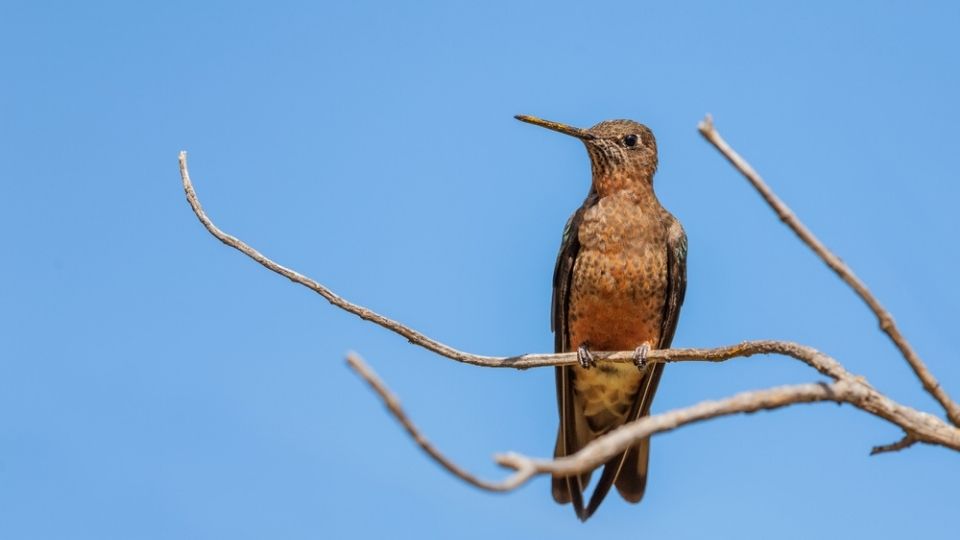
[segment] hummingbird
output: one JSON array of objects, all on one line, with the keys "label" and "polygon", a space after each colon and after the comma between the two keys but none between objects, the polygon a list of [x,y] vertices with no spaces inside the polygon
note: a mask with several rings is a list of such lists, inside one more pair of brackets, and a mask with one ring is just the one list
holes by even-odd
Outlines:
[{"label": "hummingbird", "polygon": [[[657,144],[650,128],[632,120],[608,120],[584,129],[521,114],[516,119],[578,138],[585,146],[591,162],[592,182],[585,200],[566,222],[554,271],[551,317],[556,352],[577,351],[578,365],[555,367],[559,424],[554,453],[556,458],[574,454],[595,438],[648,414],[665,365],[646,363],[648,350],[670,348],[686,288],[687,238],[680,222],[661,205],[653,190],[653,178],[658,165]],[[585,521],[595,512],[613,486],[627,502],[638,503],[643,497],[647,481],[650,441],[645,439],[606,462],[592,494],[584,506],[584,492],[592,473],[552,478],[552,495],[557,504],[571,503],[579,519]],[[634,350],[634,364],[598,364],[590,351],[613,351]]]}]

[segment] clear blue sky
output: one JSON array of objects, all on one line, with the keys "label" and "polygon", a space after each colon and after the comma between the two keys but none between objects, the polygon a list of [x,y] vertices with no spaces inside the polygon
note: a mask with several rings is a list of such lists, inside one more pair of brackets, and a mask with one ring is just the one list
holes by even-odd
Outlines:
[{"label": "clear blue sky", "polygon": [[[849,407],[813,405],[696,425],[654,440],[648,496],[638,507],[612,496],[586,526],[551,499],[546,478],[506,496],[482,493],[455,480],[422,455],[341,359],[356,349],[380,372],[435,444],[470,469],[497,478],[491,454],[509,449],[544,457],[552,452],[556,421],[552,370],[496,371],[457,365],[345,313],[219,244],[201,228],[184,201],[176,166],[177,151],[187,149],[199,194],[214,220],[274,258],[326,283],[334,290],[459,348],[489,355],[549,350],[550,278],[563,222],[588,190],[588,160],[579,142],[512,120],[520,112],[585,126],[607,118],[631,117],[653,127],[662,152],[657,192],[690,235],[689,289],[675,345],[714,346],[759,337],[805,342],[836,356],[897,400],[939,414],[863,305],[776,220],[760,199],[695,131],[696,122],[711,111],[723,135],[751,160],[795,211],[872,286],[949,391],[960,398],[956,269],[960,262],[957,151],[960,141],[960,8],[948,3],[714,3],[423,3],[404,7],[391,3],[5,2],[0,7],[0,243],[0,538],[30,539],[435,537],[556,539],[619,534],[652,538],[950,537],[955,534],[960,456],[929,446],[871,459],[869,447],[898,439],[899,431]],[[669,365],[653,409],[661,411],[753,388],[820,380],[810,369],[772,356],[712,365]]]}]

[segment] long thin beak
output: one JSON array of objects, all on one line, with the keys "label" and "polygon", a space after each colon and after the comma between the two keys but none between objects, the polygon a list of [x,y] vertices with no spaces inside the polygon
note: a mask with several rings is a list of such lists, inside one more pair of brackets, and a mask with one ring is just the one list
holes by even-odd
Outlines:
[{"label": "long thin beak", "polygon": [[579,138],[583,140],[591,140],[596,137],[586,130],[579,128],[556,122],[550,121],[527,115],[515,115],[515,119],[528,123],[543,127],[555,131]]}]

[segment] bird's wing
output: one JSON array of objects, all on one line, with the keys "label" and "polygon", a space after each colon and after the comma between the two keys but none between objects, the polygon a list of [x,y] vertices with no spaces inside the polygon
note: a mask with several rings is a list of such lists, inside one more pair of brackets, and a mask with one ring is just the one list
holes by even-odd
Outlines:
[{"label": "bird's wing", "polygon": [[[645,490],[649,453],[649,439],[645,439],[624,453],[608,461],[587,506],[584,519],[590,516],[599,506],[613,483],[624,500],[635,503],[641,500]],[[667,286],[658,349],[668,348],[672,342],[686,290],[686,267],[687,239],[682,227],[678,220],[670,216],[667,225]],[[633,421],[648,414],[663,371],[663,363],[656,363],[644,376],[641,380],[637,396],[628,417],[628,421]]]},{"label": "bird's wing", "polygon": [[553,291],[551,307],[551,329],[554,333],[555,341],[555,352],[566,352],[569,334],[567,322],[567,315],[569,304],[569,296],[573,270],[580,247],[578,232],[583,219],[583,215],[587,209],[596,204],[598,196],[592,188],[584,202],[570,217],[564,227],[560,249],[556,262],[553,279]]},{"label": "bird's wing", "polygon": [[[555,268],[553,282],[553,293],[551,309],[551,327],[555,336],[555,352],[565,352],[569,350],[568,305],[573,270],[580,247],[580,243],[577,235],[585,211],[597,201],[597,194],[591,189],[584,203],[569,219],[563,231],[562,241]],[[571,368],[565,366],[555,367],[559,420],[559,427],[554,457],[560,457],[574,453],[585,443],[577,435],[577,423],[583,424],[579,408],[575,406]],[[588,475],[568,478],[552,478],[552,493],[555,500],[562,505],[571,501],[578,516],[583,512],[582,491],[589,479]]]},{"label": "bird's wing", "polygon": [[687,280],[686,273],[687,238],[682,226],[678,220],[670,216],[670,223],[668,227],[667,253],[668,267],[667,272],[668,288],[661,327],[659,349],[669,348],[672,342],[678,322],[680,309],[684,300]]}]

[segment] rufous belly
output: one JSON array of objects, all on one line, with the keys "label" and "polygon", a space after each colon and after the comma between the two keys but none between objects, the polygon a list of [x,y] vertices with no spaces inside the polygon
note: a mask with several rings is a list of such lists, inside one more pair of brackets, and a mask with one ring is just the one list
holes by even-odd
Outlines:
[{"label": "rufous belly", "polygon": [[[640,248],[616,253],[582,250],[574,270],[569,309],[570,346],[572,350],[583,344],[596,351],[633,350],[644,344],[655,348],[659,342],[666,287],[665,256],[657,251]],[[631,364],[602,364],[590,369],[574,367],[574,389],[591,430],[597,435],[624,423],[636,395],[643,373]]]}]

